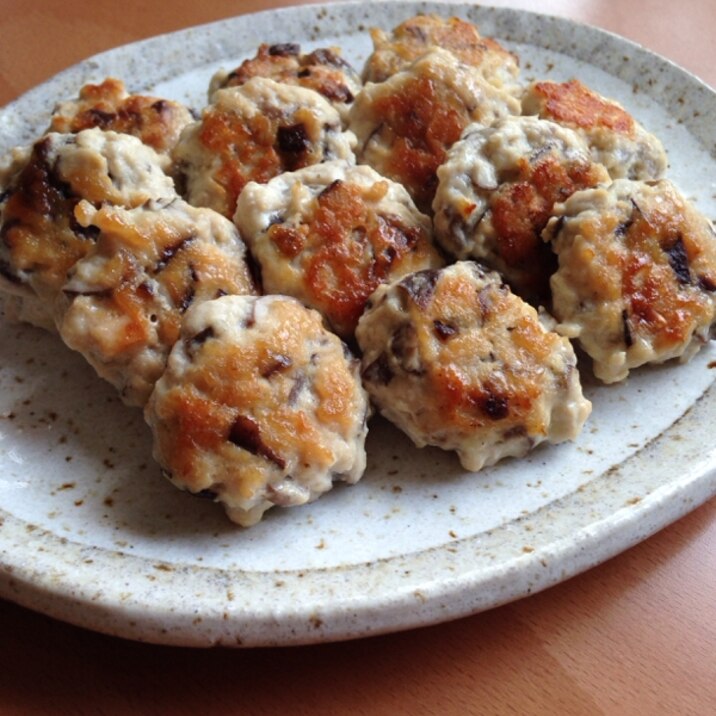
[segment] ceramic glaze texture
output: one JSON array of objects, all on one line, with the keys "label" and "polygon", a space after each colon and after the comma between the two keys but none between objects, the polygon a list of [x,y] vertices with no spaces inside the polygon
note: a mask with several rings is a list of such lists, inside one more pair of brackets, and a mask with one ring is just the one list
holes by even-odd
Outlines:
[{"label": "ceramic glaze texture", "polygon": [[[608,558],[664,526],[716,493],[710,425],[716,417],[716,399],[712,387],[714,350],[707,346],[688,364],[638,369],[622,385],[600,386],[583,370],[585,394],[594,407],[584,431],[576,443],[540,447],[524,460],[510,461],[474,474],[464,472],[454,456],[432,448],[418,449],[386,423],[373,419],[367,441],[368,469],[359,485],[335,489],[316,503],[270,515],[250,531],[230,525],[217,505],[192,499],[163,480],[151,456],[151,438],[139,412],[123,406],[110,388],[95,377],[80,357],[58,347],[56,336],[3,320],[0,324],[0,594],[57,617],[111,634],[167,644],[248,646],[305,643],[356,637],[441,621],[479,611],[542,589]],[[372,6],[353,3],[299,8],[225,21],[116,49],[67,70],[0,111],[0,150],[31,142],[46,125],[55,102],[75,96],[80,86],[113,75],[127,80],[129,90],[174,99],[201,110],[211,76],[222,67],[230,69],[255,53],[259,42],[280,42],[276,28],[287,27],[305,51],[337,44],[353,67],[361,67],[371,50],[368,28],[378,24],[386,31],[420,11],[457,15],[477,23],[482,35],[494,37],[520,57],[522,81],[579,79],[627,108],[643,126],[662,139],[671,162],[667,174],[708,218],[716,215],[713,193],[716,97],[702,83],[667,62],[617,37],[563,20],[522,12],[465,5],[396,2]]]}]

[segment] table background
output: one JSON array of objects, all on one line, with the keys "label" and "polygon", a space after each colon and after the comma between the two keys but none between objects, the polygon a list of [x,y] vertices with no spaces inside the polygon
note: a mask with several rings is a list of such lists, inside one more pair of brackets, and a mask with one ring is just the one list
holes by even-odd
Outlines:
[{"label": "table background", "polygon": [[[484,713],[609,714],[716,714],[716,500],[712,500],[672,526],[603,565],[528,599],[448,624],[353,642],[309,647],[242,651],[177,649],[129,642],[81,630],[0,600],[0,714],[181,714],[215,713],[321,715],[366,714],[439,714],[445,716]],[[144,0],[32,0],[0,0],[0,105],[7,102],[58,71],[94,53],[149,36],[250,11],[291,4],[290,0],[174,0],[170,3],[148,3]],[[493,5],[529,8],[582,20],[628,37],[668,57],[716,87],[716,4],[711,0],[683,0],[677,3],[658,0],[543,0],[539,3],[496,0]]]}]

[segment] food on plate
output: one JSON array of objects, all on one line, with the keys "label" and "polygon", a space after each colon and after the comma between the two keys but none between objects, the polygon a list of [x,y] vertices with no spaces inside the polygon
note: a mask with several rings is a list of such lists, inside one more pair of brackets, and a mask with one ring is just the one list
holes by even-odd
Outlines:
[{"label": "food on plate", "polygon": [[216,90],[227,87],[244,85],[252,77],[266,77],[282,83],[301,86],[318,92],[337,109],[342,118],[346,123],[350,106],[362,86],[361,79],[353,68],[341,56],[339,48],[318,48],[307,54],[302,54],[298,44],[290,43],[274,44],[262,43],[255,56],[242,62],[237,68],[229,72],[223,69],[214,74],[211,80],[209,92],[210,99]]},{"label": "food on plate", "polygon": [[111,130],[135,136],[161,154],[168,155],[176,143],[183,128],[195,119],[188,108],[176,101],[149,96],[128,93],[123,82],[115,78],[108,78],[98,84],[86,84],[80,89],[78,98],[61,102],[55,108],[52,115],[49,131],[61,133],[74,133],[95,127],[105,130]]},{"label": "food on plate", "polygon": [[255,288],[245,260],[245,247],[232,223],[213,210],[193,207],[178,199],[159,207],[142,206],[130,210],[114,206],[96,208],[84,201],[76,209],[77,220],[81,226],[95,233],[95,241],[89,252],[72,267],[56,307],[58,331],[67,345],[83,354],[99,375],[113,384],[126,404],[143,406],[165,367],[168,354],[178,338],[183,315],[190,306],[228,294],[255,294]]},{"label": "food on plate", "polygon": [[667,180],[645,182],[620,179],[609,185],[577,192],[558,206],[544,233],[558,255],[559,269],[551,278],[554,312],[562,333],[576,339],[592,359],[595,375],[606,383],[624,380],[632,368],[648,363],[660,363],[676,357],[685,362],[709,340],[716,316],[716,239],[710,222]]},{"label": "food on plate", "polygon": [[382,83],[368,83],[357,96],[350,113],[350,129],[355,132],[358,142],[357,156],[360,162],[368,164],[384,175],[404,185],[421,211],[429,213],[437,184],[436,170],[443,163],[447,151],[468,124],[476,122],[486,126],[507,115],[520,113],[519,103],[514,97],[484,80],[481,75],[462,63],[451,53],[442,49],[434,49]]},{"label": "food on plate", "polygon": [[510,291],[497,273],[488,272],[475,262],[463,261],[439,270],[420,271],[378,288],[372,296],[355,334],[363,354],[362,375],[365,386],[381,413],[399,427],[420,447],[430,445],[456,451],[464,468],[475,472],[508,456],[521,457],[543,440],[556,443],[576,438],[591,410],[591,403],[583,397],[576,357],[568,340],[549,329],[549,320]]},{"label": "food on plate", "polygon": [[406,190],[400,185],[383,177],[369,167],[350,165],[343,162],[328,162],[278,176],[265,184],[250,183],[240,195],[235,216],[235,222],[260,269],[264,292],[292,295],[321,313],[335,332],[343,338],[350,338],[369,296],[379,284],[417,270],[441,266],[444,260],[433,246],[431,220],[417,210]]},{"label": "food on plate", "polygon": [[527,300],[545,302],[549,294],[549,277],[557,266],[553,253],[539,236],[550,217],[554,203],[565,199],[576,190],[610,181],[606,169],[592,160],[586,142],[572,130],[535,117],[509,117],[488,127],[469,126],[457,143],[452,146],[437,173],[439,182],[433,206],[437,241],[452,255],[459,259],[474,258],[501,272],[514,291]]},{"label": "food on plate", "polygon": [[334,481],[358,482],[366,466],[365,442],[369,404],[359,376],[359,364],[340,340],[324,328],[320,314],[285,296],[227,296],[192,307],[185,316],[181,336],[170,356],[167,370],[158,382],[144,413],[154,434],[154,456],[176,486],[221,502],[232,520],[246,526],[255,524],[272,505],[289,506],[310,502],[332,488]]},{"label": "food on plate", "polygon": [[526,89],[522,99],[523,113],[529,115],[537,115],[571,128],[585,136],[595,159],[606,167],[612,179],[624,178],[645,180],[662,178],[668,166],[667,155],[660,140],[645,130],[623,107],[613,100],[604,97],[574,78],[570,82],[560,83],[548,81],[534,82]]},{"label": "food on plate", "polygon": [[279,174],[333,159],[354,160],[353,149],[356,140],[352,133],[343,131],[339,114],[322,96],[310,89],[279,83],[267,78],[254,77],[242,85],[216,91],[209,106],[203,110],[201,119],[185,129],[173,153],[177,168],[185,184],[185,198],[192,204],[215,209],[228,218],[233,216],[238,196],[249,181],[265,182]]},{"label": "food on plate", "polygon": [[480,36],[477,26],[467,21],[456,17],[445,18],[432,14],[412,17],[394,28],[390,34],[376,28],[369,30],[375,48],[364,66],[364,81],[369,82],[382,82],[407,67],[424,54],[437,47],[451,52],[461,63],[477,70],[484,80],[501,89],[517,94],[521,88],[518,83],[519,67],[517,56],[502,47],[495,39]]},{"label": "food on plate", "polygon": [[19,318],[52,330],[52,307],[71,267],[94,246],[96,232],[93,227],[80,225],[75,215],[76,206],[84,199],[96,207],[105,204],[132,207],[165,203],[177,197],[173,182],[162,170],[162,163],[156,152],[133,136],[94,128],[71,134],[51,133],[37,140],[30,149],[16,150],[13,161],[0,180],[0,288],[13,296],[13,309]]},{"label": "food on plate", "polygon": [[[0,169],[0,285],[4,314],[54,330],[118,390],[124,403],[141,407],[153,433],[155,459],[179,488],[222,503],[233,522],[254,525],[271,506],[312,502],[339,481],[357,483],[366,468],[365,442],[371,402],[418,445],[455,451],[465,470],[476,471],[509,457],[521,457],[541,443],[576,439],[592,409],[582,391],[572,339],[591,357],[595,375],[607,384],[625,379],[632,368],[677,358],[686,362],[712,336],[716,322],[716,236],[710,223],[664,176],[668,165],[664,147],[620,105],[575,80],[519,85],[518,57],[466,20],[419,14],[388,31],[370,30],[374,46],[360,78],[334,46],[302,53],[299,44],[264,42],[232,71],[219,70],[210,80],[209,103],[199,116],[174,100],[129,94],[119,78],[82,86],[76,99],[58,103],[46,134],[29,147],[13,150]],[[355,358],[344,340],[362,353]]]}]

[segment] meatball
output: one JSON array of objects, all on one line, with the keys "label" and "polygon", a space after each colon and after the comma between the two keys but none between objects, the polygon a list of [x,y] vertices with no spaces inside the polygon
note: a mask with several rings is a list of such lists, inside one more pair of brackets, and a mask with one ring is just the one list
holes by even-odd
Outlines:
[{"label": "meatball", "polygon": [[279,174],[333,159],[354,160],[353,149],[356,140],[352,133],[343,132],[339,113],[319,94],[306,88],[279,83],[267,78],[254,77],[241,86],[218,90],[213,97],[213,103],[203,111],[201,120],[189,126],[183,133],[173,155],[186,185],[185,197],[190,203],[215,209],[228,218],[233,216],[238,196],[249,181],[265,182]]},{"label": "meatball", "polygon": [[179,199],[159,209],[143,206],[131,210],[107,206],[97,210],[87,203],[80,204],[76,212],[79,224],[96,232],[96,241],[89,253],[74,265],[57,306],[59,333],[67,345],[83,354],[100,376],[112,383],[127,404],[141,406],[145,404],[156,381],[163,372],[169,352],[178,338],[183,315],[191,305],[227,294],[254,294],[255,289],[245,261],[245,247],[232,223],[212,210],[193,207]]},{"label": "meatball", "polygon": [[644,182],[621,179],[608,186],[576,192],[565,203],[558,206],[544,233],[558,254],[559,269],[552,277],[553,309],[563,334],[576,338],[593,361],[595,375],[607,384],[625,379],[630,369],[648,363],[659,363],[677,357],[686,362],[708,340],[716,315],[716,240],[712,226],[678,191],[670,181]]},{"label": "meatball", "polygon": [[333,330],[345,339],[352,336],[355,326],[369,296],[379,284],[414,271],[442,265],[442,259],[432,244],[431,219],[418,212],[404,187],[381,176],[369,167],[330,162],[277,176],[265,185],[248,184],[239,198],[235,221],[260,268],[264,292],[289,294],[322,313]]},{"label": "meatball", "polygon": [[170,356],[167,370],[158,382],[144,413],[154,435],[154,455],[169,478],[179,487],[223,502],[230,518],[245,527],[259,521],[266,510],[274,505],[289,506],[310,502],[332,488],[334,479],[354,484],[362,476],[366,463],[365,445],[368,399],[360,383],[358,364],[338,338],[324,329],[320,315],[285,296],[227,296],[192,307],[185,316],[181,336]]},{"label": "meatball", "polygon": [[84,199],[97,206],[107,204],[133,207],[145,204],[160,205],[177,197],[172,180],[162,172],[159,155],[135,137],[94,128],[71,134],[50,133],[39,140],[28,150],[18,150],[15,161],[4,178],[0,200],[0,288],[28,304],[27,311],[19,310],[20,315],[48,328],[52,326],[52,304],[66,281],[67,271],[94,246],[95,229],[80,225],[75,215],[76,206]]},{"label": "meatball", "polygon": [[519,71],[518,58],[493,39],[480,36],[478,29],[474,24],[456,17],[444,18],[434,15],[418,15],[395,27],[390,35],[375,27],[370,32],[375,49],[366,62],[363,75],[366,82],[382,82],[397,72],[403,70],[424,54],[437,47],[451,52],[460,62],[477,70],[485,81],[516,95],[520,91],[517,82]]},{"label": "meatball", "polygon": [[316,91],[335,107],[343,120],[347,122],[349,108],[362,86],[360,78],[352,67],[340,55],[340,50],[336,48],[325,48],[317,49],[308,54],[301,54],[299,45],[291,43],[270,45],[264,43],[259,46],[256,56],[246,60],[230,73],[220,69],[212,78],[209,91],[210,100],[216,90],[227,87],[244,85],[252,77],[266,77],[282,83],[301,86]]},{"label": "meatball", "polygon": [[546,302],[549,294],[549,277],[556,268],[556,262],[550,249],[541,239],[540,234],[550,217],[554,203],[565,199],[576,190],[610,180],[604,167],[593,162],[585,141],[572,130],[535,117],[509,117],[488,128],[477,125],[467,127],[460,140],[449,150],[446,161],[437,171],[439,183],[433,206],[436,236],[441,245],[459,259],[476,258],[501,272],[516,293],[535,303]]},{"label": "meatball", "polygon": [[582,394],[575,354],[568,340],[545,327],[546,317],[514,295],[495,272],[487,272],[475,262],[463,261],[443,269],[418,272],[376,289],[355,333],[363,353],[362,374],[365,387],[382,414],[404,431],[418,447],[429,445],[456,451],[464,468],[475,472],[508,456],[521,457],[541,441],[559,442],[576,438],[592,408]]},{"label": "meatball", "polygon": [[176,143],[183,128],[194,120],[188,108],[175,101],[148,96],[129,94],[122,81],[114,78],[108,78],[99,84],[86,84],[80,90],[78,99],[61,102],[55,109],[51,118],[50,131],[64,133],[74,133],[94,127],[105,130],[111,130],[135,136],[161,154],[168,155]]},{"label": "meatball", "polygon": [[585,136],[595,160],[606,167],[612,179],[623,178],[646,180],[661,178],[665,173],[668,163],[665,151],[659,139],[645,130],[622,106],[590,89],[576,79],[565,83],[545,82],[534,82],[526,89],[522,102],[524,114],[538,116],[574,129]]},{"label": "meatball", "polygon": [[443,162],[450,146],[459,139],[462,131],[471,121],[487,125],[509,114],[519,114],[519,102],[510,95],[488,83],[446,50],[434,49],[411,65],[380,84],[367,84],[357,98],[351,110],[350,127],[358,138],[358,158],[384,175],[405,185],[421,212],[429,212],[437,184],[436,170]]}]

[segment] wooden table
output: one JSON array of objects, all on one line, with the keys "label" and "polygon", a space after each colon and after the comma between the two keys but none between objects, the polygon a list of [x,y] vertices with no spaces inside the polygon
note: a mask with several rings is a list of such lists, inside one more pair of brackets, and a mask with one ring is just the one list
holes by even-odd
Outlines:
[{"label": "wooden table", "polygon": [[[85,632],[0,600],[0,714],[167,714],[228,713],[257,714],[438,714],[445,716],[479,713],[612,714],[716,714],[716,499],[641,544],[603,565],[533,597],[466,619],[425,629],[349,643],[302,648],[245,651],[176,649],[133,643]],[[63,68],[91,54],[141,38],[250,11],[288,4],[285,0],[175,0],[169,4],[142,0],[36,0],[32,3],[4,0],[0,20],[0,105]],[[541,0],[539,10],[574,17],[621,34],[669,57],[716,87],[716,4],[711,0],[619,0]],[[505,1],[492,4],[521,7],[535,7],[536,3]]]}]

